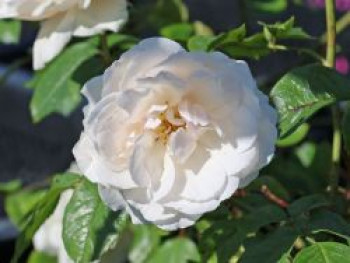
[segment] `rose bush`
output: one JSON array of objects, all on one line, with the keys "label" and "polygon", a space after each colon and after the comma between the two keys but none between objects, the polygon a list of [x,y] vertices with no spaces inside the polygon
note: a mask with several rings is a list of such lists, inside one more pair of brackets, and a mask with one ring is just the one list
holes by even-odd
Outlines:
[{"label": "rose bush", "polygon": [[221,53],[187,52],[179,44],[164,38],[152,38],[143,41],[123,55],[102,76],[95,78],[86,84],[82,92],[88,98],[88,104],[84,110],[84,131],[73,151],[79,167],[88,179],[98,184],[102,199],[114,210],[126,208],[134,223],[152,223],[163,229],[172,230],[190,226],[204,213],[216,209],[222,201],[228,198],[240,187],[244,187],[257,177],[259,170],[269,162],[274,152],[274,145],[277,135],[275,110],[269,106],[267,97],[259,91],[248,67],[244,61],[233,60]]},{"label": "rose bush", "polygon": [[31,21],[42,21],[41,28],[39,32],[33,48],[33,66],[36,70],[41,69],[49,62],[60,53],[73,36],[80,37],[84,37],[94,35],[106,31],[118,31],[122,25],[126,22],[128,16],[126,0],[106,0],[102,1],[94,0],[42,0],[44,1],[32,0],[27,1],[19,0],[4,0],[0,2],[0,19],[7,18],[14,18]]}]

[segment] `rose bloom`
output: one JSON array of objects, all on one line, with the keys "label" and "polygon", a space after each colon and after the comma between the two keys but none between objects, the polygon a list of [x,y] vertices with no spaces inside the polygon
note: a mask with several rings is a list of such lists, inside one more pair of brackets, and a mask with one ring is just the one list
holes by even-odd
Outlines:
[{"label": "rose bloom", "polygon": [[222,201],[230,197],[238,188],[243,187],[257,177],[259,170],[271,160],[277,135],[275,110],[269,106],[267,97],[259,91],[248,67],[244,61],[233,60],[221,53],[187,52],[178,44],[170,40],[162,38],[152,38],[143,41],[122,56],[103,75],[88,82],[82,91],[88,100],[88,104],[84,110],[84,130],[79,141],[73,151],[79,167],[88,179],[98,184],[102,199],[114,210],[125,208],[131,216],[133,223],[152,223],[165,230],[173,230],[190,226],[204,213],[216,209]]},{"label": "rose bloom", "polygon": [[34,44],[33,57],[33,66],[36,70],[41,69],[50,61],[60,53],[73,36],[80,37],[84,37],[94,35],[106,31],[118,31],[125,22],[128,16],[126,0],[105,0],[101,1],[97,0],[0,0],[0,19],[7,18],[13,18],[31,21],[42,21],[40,30],[37,38]]}]

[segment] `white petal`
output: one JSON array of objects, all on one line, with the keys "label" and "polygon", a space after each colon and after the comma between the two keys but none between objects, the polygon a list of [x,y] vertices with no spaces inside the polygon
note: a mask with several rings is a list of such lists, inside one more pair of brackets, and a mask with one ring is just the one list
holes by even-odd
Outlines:
[{"label": "white petal", "polygon": [[76,144],[73,149],[73,154],[77,163],[77,165],[83,174],[87,176],[90,181],[95,183],[98,182],[98,176],[97,174],[87,173],[91,166],[94,161],[93,159],[96,158],[96,153],[92,142],[90,138],[83,132],[79,140]]},{"label": "white petal", "polygon": [[150,38],[140,42],[140,43],[121,56],[120,60],[116,62],[106,71],[104,76],[105,80],[105,84],[104,95],[108,94],[115,91],[126,89],[137,88],[138,86],[136,83],[137,79],[147,77],[147,72],[156,65],[163,61],[171,55],[183,49],[179,44],[168,39],[162,38]]},{"label": "white petal", "polygon": [[33,62],[33,66],[35,70],[43,69],[48,62],[49,62],[59,54],[70,40],[72,36],[72,26],[74,22],[74,17],[68,15],[64,15],[60,14],[48,20],[42,22],[40,31],[34,44],[33,51],[34,55]]},{"label": "white petal", "polygon": [[135,145],[133,153],[130,160],[130,172],[133,179],[136,183],[142,187],[146,187],[157,188],[159,184],[159,179],[163,171],[165,146],[160,143],[156,141],[154,136],[150,133],[146,133],[138,139]]},{"label": "white petal", "polygon": [[181,128],[174,132],[172,133],[169,139],[169,148],[170,152],[179,163],[185,163],[190,156],[192,155],[196,148],[197,144],[195,138],[188,132],[185,129]]},{"label": "white petal", "polygon": [[84,107],[83,112],[84,112],[84,116],[87,116],[91,111],[94,106],[101,100],[101,96],[103,85],[103,81],[102,77],[95,77],[86,83],[83,88],[81,92],[87,99],[88,100],[88,104]]},{"label": "white petal", "polygon": [[201,106],[195,104],[191,104],[187,101],[185,101],[179,104],[179,112],[182,117],[187,121],[185,122],[191,123],[194,125],[207,126],[209,123],[209,117]]},{"label": "white petal", "polygon": [[165,152],[164,161],[164,167],[163,172],[161,176],[161,178],[159,178],[159,186],[155,191],[153,195],[153,201],[158,201],[167,196],[173,189],[175,182],[176,176],[176,172],[174,162],[170,156],[166,153]]},{"label": "white petal", "polygon": [[98,187],[100,197],[105,203],[108,207],[114,211],[117,211],[124,208],[125,207],[125,203],[124,199],[121,194],[120,191],[114,188],[109,187],[105,187],[100,185]]},{"label": "white petal", "polygon": [[126,0],[103,0],[103,3],[97,0],[93,0],[87,8],[81,9],[77,9],[73,10],[76,21],[73,36],[89,36],[93,35],[98,34],[105,31],[109,31],[118,32],[128,19],[127,4]]},{"label": "white petal", "polygon": [[226,184],[227,180],[227,174],[222,164],[221,164],[219,156],[212,155],[202,146],[198,145],[196,150],[183,166],[184,174],[186,179],[186,183],[184,188],[181,194],[182,197],[189,200],[201,202],[219,198]]},{"label": "white petal", "polygon": [[195,202],[184,199],[181,199],[177,201],[174,201],[164,204],[165,207],[173,208],[182,213],[190,215],[197,215],[212,211],[216,209],[219,205],[220,201],[216,199],[210,200],[206,202]]}]

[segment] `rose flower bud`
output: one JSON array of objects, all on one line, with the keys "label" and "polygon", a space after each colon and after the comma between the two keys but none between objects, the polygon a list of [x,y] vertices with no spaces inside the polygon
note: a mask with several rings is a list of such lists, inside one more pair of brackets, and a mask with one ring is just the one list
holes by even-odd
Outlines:
[{"label": "rose flower bud", "polygon": [[40,30],[33,49],[33,66],[35,70],[41,69],[60,53],[73,36],[80,37],[84,37],[94,35],[106,31],[110,31],[117,32],[126,21],[128,16],[126,0],[47,0],[0,0],[0,19],[9,18],[13,18],[30,21],[42,21]]},{"label": "rose flower bud", "polygon": [[125,208],[132,218],[133,223],[152,223],[165,230],[173,230],[190,226],[205,213],[216,209],[222,201],[230,197],[238,188],[243,187],[256,178],[260,169],[269,163],[273,155],[275,142],[277,136],[276,123],[276,112],[268,103],[268,98],[259,91],[248,67],[244,61],[233,60],[221,53],[187,52],[178,44],[165,38],[152,38],[143,41],[123,55],[102,76],[95,78],[86,84],[82,92],[88,98],[88,104],[84,109],[84,130],[79,141],[73,151],[79,167],[88,179],[98,184],[101,197],[110,208],[114,210]]}]

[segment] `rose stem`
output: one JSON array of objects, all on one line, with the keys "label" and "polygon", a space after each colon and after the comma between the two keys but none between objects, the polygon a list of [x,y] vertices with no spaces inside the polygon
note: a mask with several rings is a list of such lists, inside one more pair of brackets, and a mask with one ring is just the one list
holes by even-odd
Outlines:
[{"label": "rose stem", "polygon": [[[332,165],[330,173],[330,191],[332,198],[336,194],[338,186],[339,176],[339,170],[342,139],[341,137],[340,120],[340,111],[338,105],[332,106],[333,130],[332,157]],[[325,66],[332,68],[334,68],[335,61],[336,47],[336,31],[335,8],[335,0],[326,0],[326,9],[327,39],[327,50],[326,57]]]},{"label": "rose stem", "polygon": [[262,185],[261,189],[261,193],[270,201],[274,203],[283,208],[287,208],[289,205],[290,204],[286,201],[277,196],[273,193],[272,192],[266,185]]},{"label": "rose stem", "polygon": [[104,33],[100,35],[100,41],[101,55],[105,65],[107,68],[112,62],[112,57],[110,52],[108,46],[107,36],[106,33]]}]

